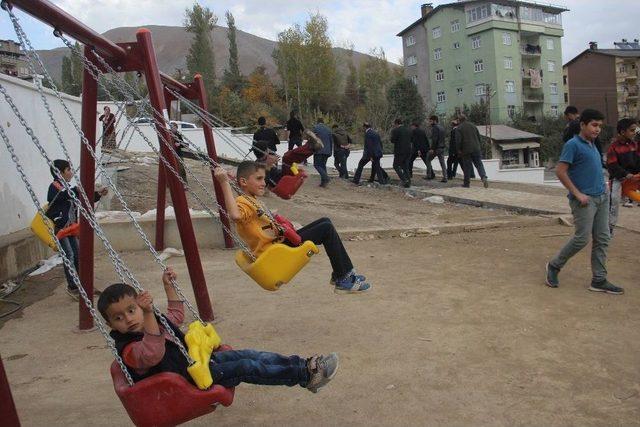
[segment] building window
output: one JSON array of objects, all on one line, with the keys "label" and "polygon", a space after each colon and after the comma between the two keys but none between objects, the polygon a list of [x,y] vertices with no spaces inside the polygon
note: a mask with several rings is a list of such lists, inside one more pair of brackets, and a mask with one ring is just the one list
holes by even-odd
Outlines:
[{"label": "building window", "polygon": [[548,71],[551,72],[555,72],[555,61],[548,61]]},{"label": "building window", "polygon": [[407,57],[407,65],[412,66],[417,64],[417,57],[414,55]]},{"label": "building window", "polygon": [[555,95],[559,94],[558,93],[558,87],[557,83],[550,83],[550,94]]},{"label": "building window", "polygon": [[509,80],[505,82],[505,91],[508,93],[514,93],[515,91],[515,82],[513,81],[509,81]]},{"label": "building window", "polygon": [[509,117],[512,118],[515,116],[515,105],[508,105],[507,108],[507,112]]},{"label": "building window", "polygon": [[454,42],[453,45],[453,49],[459,49],[461,45],[460,44],[459,42]]},{"label": "building window", "polygon": [[436,81],[443,81],[444,79],[444,70],[437,70],[435,73],[435,77]]},{"label": "building window", "polygon": [[481,6],[475,7],[467,11],[467,23],[475,22],[489,17],[490,13],[489,9],[489,5],[483,5]]},{"label": "building window", "polygon": [[461,27],[460,25],[460,21],[456,19],[456,20],[451,21],[451,31],[452,33],[457,32],[459,31]]},{"label": "building window", "polygon": [[442,92],[437,92],[437,102],[440,103],[446,102],[446,95],[445,91],[440,91]]},{"label": "building window", "polygon": [[475,87],[475,95],[478,96],[482,96],[486,95],[486,85],[484,84],[477,84]]},{"label": "building window", "polygon": [[455,68],[457,72],[461,72],[462,70],[462,66],[458,64],[458,65],[455,66]]},{"label": "building window", "polygon": [[442,33],[441,27],[435,27],[437,28],[433,28],[432,33],[433,38],[436,39],[441,37]]},{"label": "building window", "polygon": [[504,60],[504,68],[507,69],[513,69],[513,61],[512,57],[505,57]]},{"label": "building window", "polygon": [[475,60],[474,63],[474,72],[477,73],[482,72],[484,69],[483,60],[479,59],[481,60]]},{"label": "building window", "polygon": [[434,50],[434,60],[440,60],[442,57],[442,50],[441,48],[437,48],[435,49]]},{"label": "building window", "polygon": [[412,75],[414,76],[411,76],[410,80],[411,80],[413,84],[417,85],[418,83],[418,76],[416,75]]},{"label": "building window", "polygon": [[569,95],[566,91],[564,94],[564,101],[565,103],[569,103]]},{"label": "building window", "polygon": [[411,35],[406,38],[406,46],[411,46],[416,44],[415,38],[414,35]]},{"label": "building window", "polygon": [[568,84],[568,76],[564,75],[563,78],[563,84],[566,85]]},{"label": "building window", "polygon": [[512,41],[511,34],[506,32],[505,31],[502,35],[503,44],[508,46],[512,45]]},{"label": "building window", "polygon": [[554,50],[554,40],[552,39],[547,39],[547,49],[550,50]]},{"label": "building window", "polygon": [[457,93],[458,96],[462,96],[463,94],[463,88],[460,87],[456,89]]},{"label": "building window", "polygon": [[554,117],[558,117],[558,113],[559,113],[557,105],[552,105],[551,108],[551,116]]},{"label": "building window", "polygon": [[481,36],[474,36],[476,37],[472,37],[472,49],[477,49],[481,47]]}]

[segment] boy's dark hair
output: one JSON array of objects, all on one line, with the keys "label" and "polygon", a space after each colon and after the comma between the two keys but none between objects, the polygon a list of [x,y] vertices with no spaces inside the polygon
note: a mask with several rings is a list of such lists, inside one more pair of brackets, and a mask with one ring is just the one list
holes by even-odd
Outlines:
[{"label": "boy's dark hair", "polygon": [[567,106],[564,111],[564,115],[574,114],[578,114],[579,113],[578,109],[574,106],[570,106]]},{"label": "boy's dark hair", "polygon": [[324,118],[322,117],[318,117],[317,119],[317,123],[324,123]]},{"label": "boy's dark hair", "polygon": [[638,124],[637,120],[632,118],[622,118],[624,119],[619,120],[617,124],[617,132],[620,133],[627,131],[632,125],[637,124]]},{"label": "boy's dark hair", "polygon": [[109,321],[107,313],[107,309],[113,304],[116,303],[126,296],[137,297],[137,292],[133,287],[124,283],[115,283],[104,289],[98,298],[97,307],[100,313],[105,320]]},{"label": "boy's dark hair", "polygon": [[412,123],[412,127],[413,126],[417,128],[421,127],[420,126],[420,123],[416,121]]},{"label": "boy's dark hair", "polygon": [[580,116],[580,123],[588,124],[592,121],[595,121],[604,120],[604,114],[597,110],[593,109],[585,109]]},{"label": "boy's dark hair", "polygon": [[254,173],[260,170],[265,170],[266,168],[265,164],[259,162],[251,161],[243,161],[238,165],[236,175],[237,181],[241,178],[247,178]]},{"label": "boy's dark hair", "polygon": [[53,167],[50,168],[50,172],[53,178],[57,180],[56,172],[55,174],[55,169],[57,169],[61,175],[63,173],[65,169],[70,168],[70,164],[68,161],[61,159],[57,159],[53,161]]},{"label": "boy's dark hair", "polygon": [[258,118],[258,125],[261,126],[265,126],[266,124],[266,118],[262,116]]},{"label": "boy's dark hair", "polygon": [[436,115],[432,115],[428,118],[431,120],[437,123],[439,122],[439,117]]},{"label": "boy's dark hair", "polygon": [[334,124],[332,127],[332,129],[338,129],[339,127],[339,125],[338,124]]},{"label": "boy's dark hair", "polygon": [[369,129],[367,128],[371,128],[371,124],[368,122],[364,122],[363,125],[363,127]]},{"label": "boy's dark hair", "polygon": [[394,121],[394,124],[399,125],[400,125],[404,122],[403,121],[401,118],[396,118]]}]

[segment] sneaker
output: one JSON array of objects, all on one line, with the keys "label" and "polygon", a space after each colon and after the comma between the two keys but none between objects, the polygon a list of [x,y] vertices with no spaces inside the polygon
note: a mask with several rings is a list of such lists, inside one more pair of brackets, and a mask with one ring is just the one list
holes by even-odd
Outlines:
[{"label": "sneaker", "polygon": [[623,207],[630,208],[634,207],[634,204],[630,201],[628,201],[623,204]]},{"label": "sneaker", "polygon": [[554,288],[556,288],[559,286],[559,282],[558,275],[560,271],[560,270],[547,263],[546,266],[546,282],[547,286]]},{"label": "sneaker", "polygon": [[484,188],[488,188],[489,186],[488,180],[485,176],[483,179],[482,177],[482,180]]},{"label": "sneaker", "polygon": [[403,183],[403,187],[405,188],[409,188],[411,187],[411,183],[410,181],[406,181]]},{"label": "sneaker", "polygon": [[339,359],[337,353],[332,353],[327,356],[321,355],[312,357],[308,363],[308,369],[310,373],[310,379],[306,386],[307,389],[313,393],[317,393],[320,388],[324,386],[335,377],[339,364]]},{"label": "sneaker", "polygon": [[306,129],[305,134],[308,138],[308,142],[314,152],[318,152],[324,148],[324,144],[323,143],[312,131]]},{"label": "sneaker", "polygon": [[370,284],[362,280],[357,279],[356,275],[351,275],[339,280],[336,280],[335,284],[334,293],[359,293],[367,291],[371,288]]},{"label": "sneaker", "polygon": [[605,279],[604,281],[598,282],[593,282],[592,280],[589,290],[595,292],[603,292],[609,294],[616,295],[620,295],[624,293],[624,289],[620,287],[614,285]]},{"label": "sneaker", "polygon": [[72,287],[68,286],[64,289],[66,289],[66,293],[73,299],[76,301],[80,300],[79,299],[79,291],[77,287]]},{"label": "sneaker", "polygon": [[[353,269],[350,273],[351,277],[354,278],[353,280],[364,282],[366,281],[366,277],[363,275],[358,274],[354,272],[354,270]],[[332,286],[336,286],[336,280],[334,275],[333,272],[329,283]]]}]

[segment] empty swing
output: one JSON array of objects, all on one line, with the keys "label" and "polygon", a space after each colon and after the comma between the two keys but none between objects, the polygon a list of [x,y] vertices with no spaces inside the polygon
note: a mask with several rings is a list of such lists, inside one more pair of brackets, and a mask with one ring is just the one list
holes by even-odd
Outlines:
[{"label": "empty swing", "polygon": [[291,199],[291,198],[303,184],[307,177],[307,175],[303,169],[298,168],[298,164],[293,163],[290,168],[293,175],[286,175],[281,178],[275,187],[271,188],[270,190],[279,197],[286,200]]}]

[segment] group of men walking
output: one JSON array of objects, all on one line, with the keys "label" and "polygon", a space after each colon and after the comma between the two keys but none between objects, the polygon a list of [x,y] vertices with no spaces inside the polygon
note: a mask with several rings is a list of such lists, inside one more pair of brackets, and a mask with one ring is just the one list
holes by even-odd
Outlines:
[{"label": "group of men walking", "polygon": [[[476,126],[466,120],[464,115],[458,116],[452,123],[447,160],[444,159],[447,149],[445,128],[439,123],[439,117],[434,115],[428,118],[430,130],[430,139],[417,121],[408,126],[398,117],[390,133],[390,141],[393,146],[393,167],[403,186],[410,187],[413,174],[413,165],[416,158],[421,158],[426,168],[426,175],[424,179],[431,180],[437,177],[431,164],[437,157],[442,173],[441,182],[445,183],[456,176],[458,164],[462,168],[464,176],[463,186],[470,187],[470,178],[475,177],[474,172],[475,167],[486,188],[488,183],[484,167],[481,160],[480,135]],[[340,178],[349,179],[347,161],[353,141],[345,129],[335,125],[330,129],[319,117],[312,129],[313,134],[322,142],[323,148],[313,154],[314,166],[321,178],[320,187],[326,187],[330,180],[327,171],[327,160],[334,155],[334,164]],[[364,135],[363,153],[351,181],[356,184],[360,183],[364,167],[371,162],[371,172],[369,182],[377,181],[382,184],[389,184],[389,176],[380,164],[383,154],[383,145],[381,135],[366,121],[362,128]],[[293,110],[285,127],[288,133],[289,151],[302,144],[304,127],[296,115]],[[278,138],[274,130],[266,127],[266,120],[262,117],[258,120],[259,128],[254,135],[254,141],[260,141],[275,152]],[[258,158],[260,153],[255,153]]]}]

